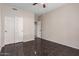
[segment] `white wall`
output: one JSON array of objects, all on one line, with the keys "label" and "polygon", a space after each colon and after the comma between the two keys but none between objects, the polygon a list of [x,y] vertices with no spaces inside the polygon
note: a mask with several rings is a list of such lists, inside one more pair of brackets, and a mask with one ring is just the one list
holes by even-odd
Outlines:
[{"label": "white wall", "polygon": [[35,15],[35,23],[36,21],[35,28],[36,26],[35,31],[36,38],[37,37],[41,38],[41,21],[39,17],[40,16]]},{"label": "white wall", "polygon": [[41,38],[41,20],[38,20],[37,23],[37,37],[40,38]]},{"label": "white wall", "polygon": [[56,42],[60,44],[66,45],[71,47],[79,49],[79,4],[70,4],[66,5],[62,7],[58,8],[53,11],[52,11],[41,16],[40,18],[42,21],[42,38],[43,38],[50,41]]},{"label": "white wall", "polygon": [[[0,46],[1,48],[1,5],[0,7]],[[1,50],[2,49],[0,49],[0,50]]]},{"label": "white wall", "polygon": [[23,26],[24,32],[24,41],[27,41],[34,40],[34,28],[35,30],[34,25],[34,14],[27,12],[22,14],[24,14],[24,19],[23,24],[24,22]]}]

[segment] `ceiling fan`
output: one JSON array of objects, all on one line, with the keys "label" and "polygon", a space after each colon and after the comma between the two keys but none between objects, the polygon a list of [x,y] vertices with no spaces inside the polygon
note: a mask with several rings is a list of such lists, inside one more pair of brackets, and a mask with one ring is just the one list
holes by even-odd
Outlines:
[{"label": "ceiling fan", "polygon": [[42,4],[44,9],[45,7],[46,9],[46,4],[44,3],[33,3],[33,5]]}]

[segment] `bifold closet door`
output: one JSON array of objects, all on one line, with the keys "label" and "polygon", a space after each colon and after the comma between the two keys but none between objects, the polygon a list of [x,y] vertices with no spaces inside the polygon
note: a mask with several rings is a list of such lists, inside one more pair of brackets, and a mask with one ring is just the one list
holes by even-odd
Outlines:
[{"label": "bifold closet door", "polygon": [[15,32],[14,33],[15,39],[15,43],[19,42],[23,42],[23,17],[18,15],[15,16],[14,26],[15,28],[14,27]]},{"label": "bifold closet door", "polygon": [[11,9],[7,9],[6,11],[5,9],[4,18],[4,40],[5,44],[9,44],[13,43],[22,42],[23,40],[23,17],[18,14],[17,11],[15,11]]},{"label": "bifold closet door", "polygon": [[4,43],[3,41],[4,45],[8,44],[15,43],[15,35],[14,37],[15,33],[15,18],[13,10],[12,12],[11,9],[5,9],[4,12],[3,16],[4,22]]},{"label": "bifold closet door", "polygon": [[15,40],[14,32],[15,34],[14,25],[14,17],[12,16],[6,16],[5,18],[5,22],[4,29],[5,27],[4,34],[4,43],[6,44],[10,44],[15,42],[14,38]]}]

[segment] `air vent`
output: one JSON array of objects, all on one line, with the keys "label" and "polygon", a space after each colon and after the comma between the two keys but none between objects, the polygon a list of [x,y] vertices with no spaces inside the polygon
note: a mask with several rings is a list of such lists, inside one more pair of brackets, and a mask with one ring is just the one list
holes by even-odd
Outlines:
[{"label": "air vent", "polygon": [[12,9],[16,11],[19,9],[13,8]]}]

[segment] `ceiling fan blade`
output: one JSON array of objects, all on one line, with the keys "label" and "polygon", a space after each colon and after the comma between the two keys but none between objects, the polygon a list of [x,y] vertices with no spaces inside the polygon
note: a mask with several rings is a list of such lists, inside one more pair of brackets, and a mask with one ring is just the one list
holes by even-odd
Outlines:
[{"label": "ceiling fan blade", "polygon": [[47,7],[45,6],[47,5],[43,4],[43,8]]},{"label": "ceiling fan blade", "polygon": [[33,3],[33,5],[39,4],[37,3]]}]

